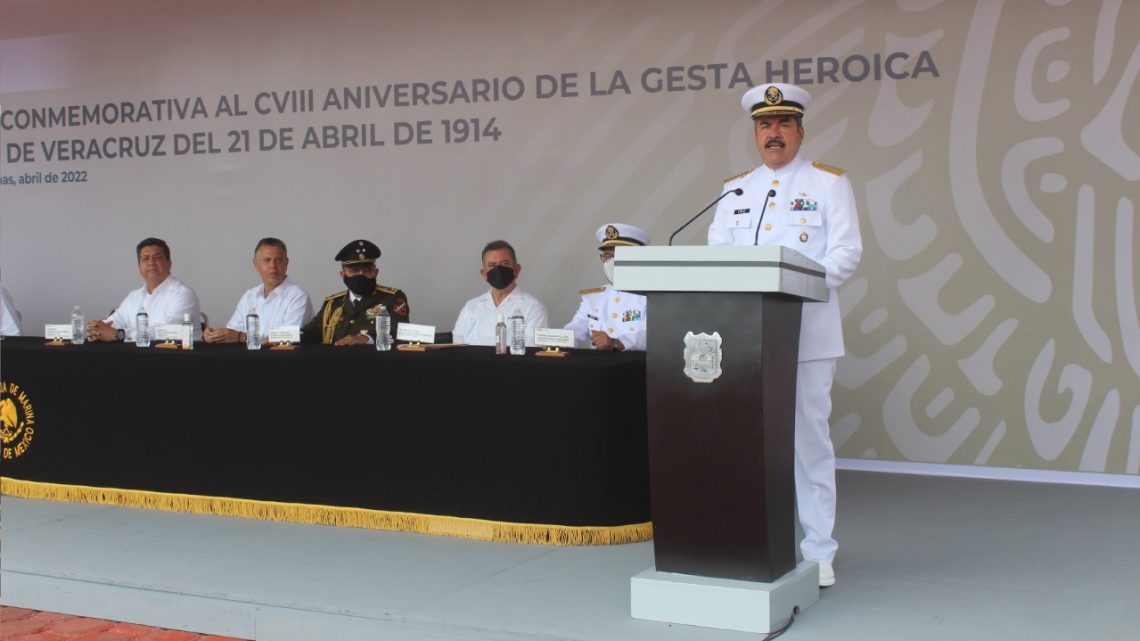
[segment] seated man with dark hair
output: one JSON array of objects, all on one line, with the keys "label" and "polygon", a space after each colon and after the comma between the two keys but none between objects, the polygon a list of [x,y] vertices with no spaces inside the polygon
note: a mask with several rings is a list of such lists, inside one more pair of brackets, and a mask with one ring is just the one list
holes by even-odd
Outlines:
[{"label": "seated man with dark hair", "polygon": [[137,331],[136,320],[138,312],[146,310],[151,328],[160,324],[181,324],[187,315],[193,323],[195,339],[201,337],[199,300],[194,290],[171,274],[172,264],[170,249],[166,242],[157,238],[146,238],[137,245],[136,252],[139,273],[145,280],[144,286],[130,292],[107,319],[88,321],[88,340],[111,341],[135,340]]},{"label": "seated man with dark hair", "polygon": [[495,328],[499,316],[509,318],[517,308],[524,317],[526,331],[525,342],[527,346],[534,346],[534,329],[547,326],[547,310],[539,300],[519,288],[516,279],[521,272],[522,266],[517,261],[514,248],[505,240],[496,240],[487,244],[482,251],[480,275],[491,286],[488,291],[468,301],[461,310],[455,324],[453,339],[455,343],[490,346],[495,345]]}]

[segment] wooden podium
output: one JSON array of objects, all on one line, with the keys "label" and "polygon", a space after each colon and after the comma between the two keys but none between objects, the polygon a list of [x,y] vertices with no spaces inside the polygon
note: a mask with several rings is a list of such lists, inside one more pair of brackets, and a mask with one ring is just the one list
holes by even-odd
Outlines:
[{"label": "wooden podium", "polygon": [[793,456],[798,344],[802,302],[828,300],[824,268],[794,250],[777,246],[618,247],[616,251],[614,287],[648,295],[647,389],[650,481],[656,571],[769,583],[796,569],[795,548]]}]

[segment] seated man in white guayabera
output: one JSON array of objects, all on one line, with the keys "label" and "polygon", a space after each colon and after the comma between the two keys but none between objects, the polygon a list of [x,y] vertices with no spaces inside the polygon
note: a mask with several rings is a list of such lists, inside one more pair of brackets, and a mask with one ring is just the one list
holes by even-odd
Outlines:
[{"label": "seated man in white guayabera", "polygon": [[523,267],[518,263],[514,248],[506,240],[496,240],[487,244],[482,251],[480,275],[491,287],[488,291],[466,302],[458,315],[453,332],[453,342],[475,345],[495,346],[495,328],[500,315],[508,320],[516,310],[523,314],[525,329],[525,345],[534,346],[534,329],[547,327],[547,309],[538,299],[519,288],[517,279]]},{"label": "seated man in white guayabera", "polygon": [[130,292],[110,315],[105,320],[93,320],[88,323],[88,340],[108,341],[134,341],[137,333],[136,319],[138,312],[146,310],[150,327],[161,324],[181,324],[187,316],[193,322],[195,339],[201,337],[199,300],[194,290],[171,274],[172,262],[170,249],[165,241],[157,238],[146,238],[137,245],[136,252],[139,274],[144,278],[144,286]]},{"label": "seated man in white guayabera", "polygon": [[247,291],[240,298],[234,313],[225,327],[209,327],[204,332],[204,341],[212,343],[242,342],[246,340],[246,317],[252,313],[257,314],[259,328],[257,340],[265,343],[270,328],[294,325],[300,327],[313,317],[313,306],[310,298],[304,289],[286,277],[289,260],[285,243],[277,238],[268,237],[260,240],[255,247],[253,265],[261,278],[261,283]]}]

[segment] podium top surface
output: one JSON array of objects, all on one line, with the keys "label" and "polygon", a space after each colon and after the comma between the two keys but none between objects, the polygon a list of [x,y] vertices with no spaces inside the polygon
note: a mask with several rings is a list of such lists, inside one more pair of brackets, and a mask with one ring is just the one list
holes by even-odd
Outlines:
[{"label": "podium top surface", "polygon": [[806,301],[828,301],[825,270],[822,266],[792,249],[782,246],[766,245],[762,246],[673,246],[617,247],[615,254],[614,288],[626,291],[641,292],[735,292],[780,293],[800,298]]}]

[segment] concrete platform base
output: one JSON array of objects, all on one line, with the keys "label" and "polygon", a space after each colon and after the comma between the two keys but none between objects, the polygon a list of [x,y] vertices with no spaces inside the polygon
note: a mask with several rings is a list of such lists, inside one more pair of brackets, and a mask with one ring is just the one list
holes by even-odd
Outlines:
[{"label": "concrete platform base", "polygon": [[795,615],[819,601],[818,566],[813,560],[800,563],[794,570],[773,583],[763,583],[658,572],[651,568],[631,578],[631,614],[634,618],[747,632],[766,633],[780,629]]}]

